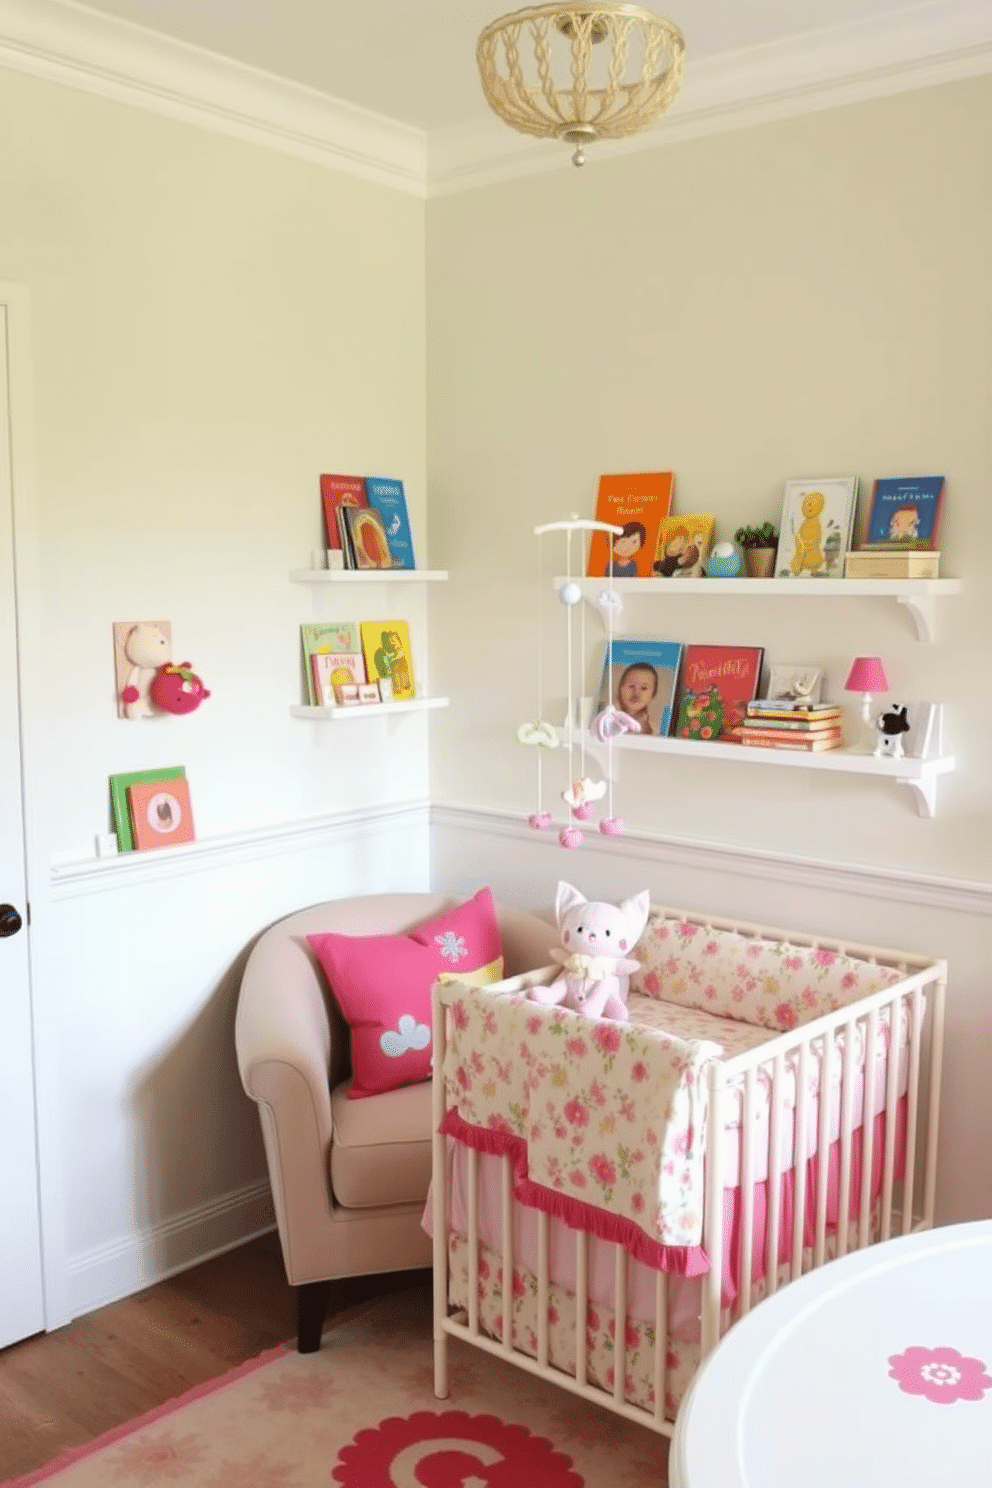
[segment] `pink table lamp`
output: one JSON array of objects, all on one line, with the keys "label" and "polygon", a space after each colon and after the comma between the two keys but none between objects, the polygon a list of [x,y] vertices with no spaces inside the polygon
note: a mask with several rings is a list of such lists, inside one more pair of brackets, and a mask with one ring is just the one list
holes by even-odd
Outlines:
[{"label": "pink table lamp", "polygon": [[866,734],[871,724],[872,694],[888,692],[889,684],[882,660],[877,656],[859,656],[854,659],[844,686],[845,690],[862,694],[861,718]]}]

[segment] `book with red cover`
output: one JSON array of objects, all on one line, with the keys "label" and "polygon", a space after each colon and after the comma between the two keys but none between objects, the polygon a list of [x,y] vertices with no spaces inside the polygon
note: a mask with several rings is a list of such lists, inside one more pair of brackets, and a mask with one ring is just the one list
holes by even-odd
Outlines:
[{"label": "book with red cover", "polygon": [[587,571],[593,577],[652,577],[661,523],[670,511],[674,485],[674,472],[669,471],[602,475],[599,484],[594,519],[624,529],[623,537],[597,531],[591,534]]},{"label": "book with red cover", "polygon": [[185,778],[149,781],[130,784],[126,790],[135,846],[138,850],[157,849],[195,840],[195,835],[188,784]]},{"label": "book with red cover", "polygon": [[368,504],[363,477],[355,475],[320,474],[320,489],[324,518],[327,549],[339,550],[341,546],[337,516],[338,508],[344,506],[367,508]]},{"label": "book with red cover", "polygon": [[756,696],[764,648],[759,646],[726,646],[689,644],[684,649],[675,724],[672,731],[674,737],[704,741],[740,742],[748,703]]}]

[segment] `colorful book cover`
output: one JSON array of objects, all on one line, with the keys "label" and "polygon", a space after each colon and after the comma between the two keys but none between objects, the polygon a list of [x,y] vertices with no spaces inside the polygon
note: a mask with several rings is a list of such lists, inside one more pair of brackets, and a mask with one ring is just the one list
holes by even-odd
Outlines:
[{"label": "colorful book cover", "polygon": [[180,766],[114,774],[109,777],[112,819],[118,843],[118,852],[133,851],[135,847],[127,796],[128,787],[138,783],[173,781],[185,778],[185,768]]},{"label": "colorful book cover", "polygon": [[347,653],[317,652],[311,655],[311,663],[316,701],[318,705],[331,706],[337,700],[336,689],[342,686],[360,686],[366,683],[366,668],[361,651]]},{"label": "colorful book cover", "polygon": [[912,550],[935,551],[944,496],[944,476],[879,478],[874,483],[863,532],[862,547],[888,550]]},{"label": "colorful book cover", "polygon": [[195,840],[195,835],[188,783],[183,776],[174,780],[133,783],[127,787],[127,796],[135,847],[139,850],[157,849]]},{"label": "colorful book cover", "polygon": [[748,704],[756,696],[764,648],[751,646],[722,646],[690,644],[684,650],[674,736],[685,739],[739,742]]},{"label": "colorful book cover", "polygon": [[858,476],[791,481],[786,482],[775,567],[776,577],[843,578],[845,556],[850,546],[858,488]]},{"label": "colorful book cover", "polygon": [[831,731],[840,728],[840,714],[829,716],[817,721],[798,720],[766,715],[753,715],[749,712],[746,717],[744,727],[751,732],[771,734],[782,732],[804,736]]},{"label": "colorful book cover", "polygon": [[838,704],[826,702],[809,705],[799,702],[792,703],[787,700],[766,697],[753,699],[747,709],[748,715],[797,720],[814,720],[840,716],[841,710]]},{"label": "colorful book cover", "polygon": [[598,701],[598,712],[611,705],[637,720],[643,733],[664,736],[669,733],[682,648],[681,643],[645,638],[615,638],[607,645]]},{"label": "colorful book cover", "polygon": [[398,700],[413,699],[416,694],[415,678],[408,626],[404,620],[385,619],[360,622],[361,643],[369,683],[384,677],[390,681],[394,698]]},{"label": "colorful book cover", "polygon": [[587,569],[589,577],[652,577],[661,521],[669,515],[674,487],[674,473],[669,471],[601,475],[599,483],[594,519],[623,529],[619,536],[597,531],[591,534]]},{"label": "colorful book cover", "polygon": [[368,503],[362,476],[330,474],[320,474],[320,490],[325,523],[326,546],[330,549],[341,549],[341,543],[337,519],[338,508],[342,506],[367,507]]},{"label": "colorful book cover", "polygon": [[827,738],[777,740],[772,742],[762,737],[756,738],[749,735],[742,737],[739,741],[743,746],[776,749],[787,749],[810,752],[820,752],[841,747],[843,742],[841,734]]},{"label": "colorful book cover", "polygon": [[715,522],[714,514],[697,513],[665,517],[661,522],[652,569],[655,577],[703,577],[710,552]]},{"label": "colorful book cover", "polygon": [[394,568],[394,564],[383,521],[378,512],[371,509],[344,507],[339,510],[347,528],[350,550],[354,558],[354,567],[358,570],[377,570]]},{"label": "colorful book cover", "polygon": [[338,622],[330,623],[317,622],[300,624],[302,696],[311,707],[319,702],[319,694],[315,693],[311,657],[318,653],[353,653],[361,650],[358,628],[354,622]]},{"label": "colorful book cover", "polygon": [[770,744],[780,742],[792,744],[824,740],[837,740],[841,738],[842,729],[838,723],[831,727],[817,728],[806,730],[797,729],[791,730],[787,727],[780,730],[760,726],[752,727],[750,723],[746,723],[741,730],[741,742],[762,742]]},{"label": "colorful book cover", "polygon": [[416,567],[414,547],[403,480],[368,476],[365,479],[365,489],[369,506],[379,513],[383,523],[394,568],[412,571]]}]

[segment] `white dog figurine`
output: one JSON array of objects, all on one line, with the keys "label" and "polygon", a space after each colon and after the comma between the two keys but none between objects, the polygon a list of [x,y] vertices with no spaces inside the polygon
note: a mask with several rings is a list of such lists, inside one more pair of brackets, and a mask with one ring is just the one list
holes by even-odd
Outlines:
[{"label": "white dog figurine", "polygon": [[556,899],[556,917],[563,948],[550,951],[552,959],[563,966],[562,973],[548,986],[531,988],[530,998],[545,1005],[563,1005],[586,1016],[624,1021],[629,1018],[626,1003],[630,976],[641,964],[629,955],[645,929],[649,912],[649,891],[643,891],[618,905],[588,901],[575,887],[559,881]]}]

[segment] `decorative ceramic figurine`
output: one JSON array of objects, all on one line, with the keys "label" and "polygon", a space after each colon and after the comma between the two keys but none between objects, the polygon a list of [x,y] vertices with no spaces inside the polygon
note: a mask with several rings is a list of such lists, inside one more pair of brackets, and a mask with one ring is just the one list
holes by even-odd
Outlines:
[{"label": "decorative ceramic figurine", "polygon": [[184,714],[195,710],[210,693],[204,686],[201,679],[192,670],[189,661],[176,664],[168,664],[159,668],[150,685],[151,700],[157,707],[174,714]]}]

